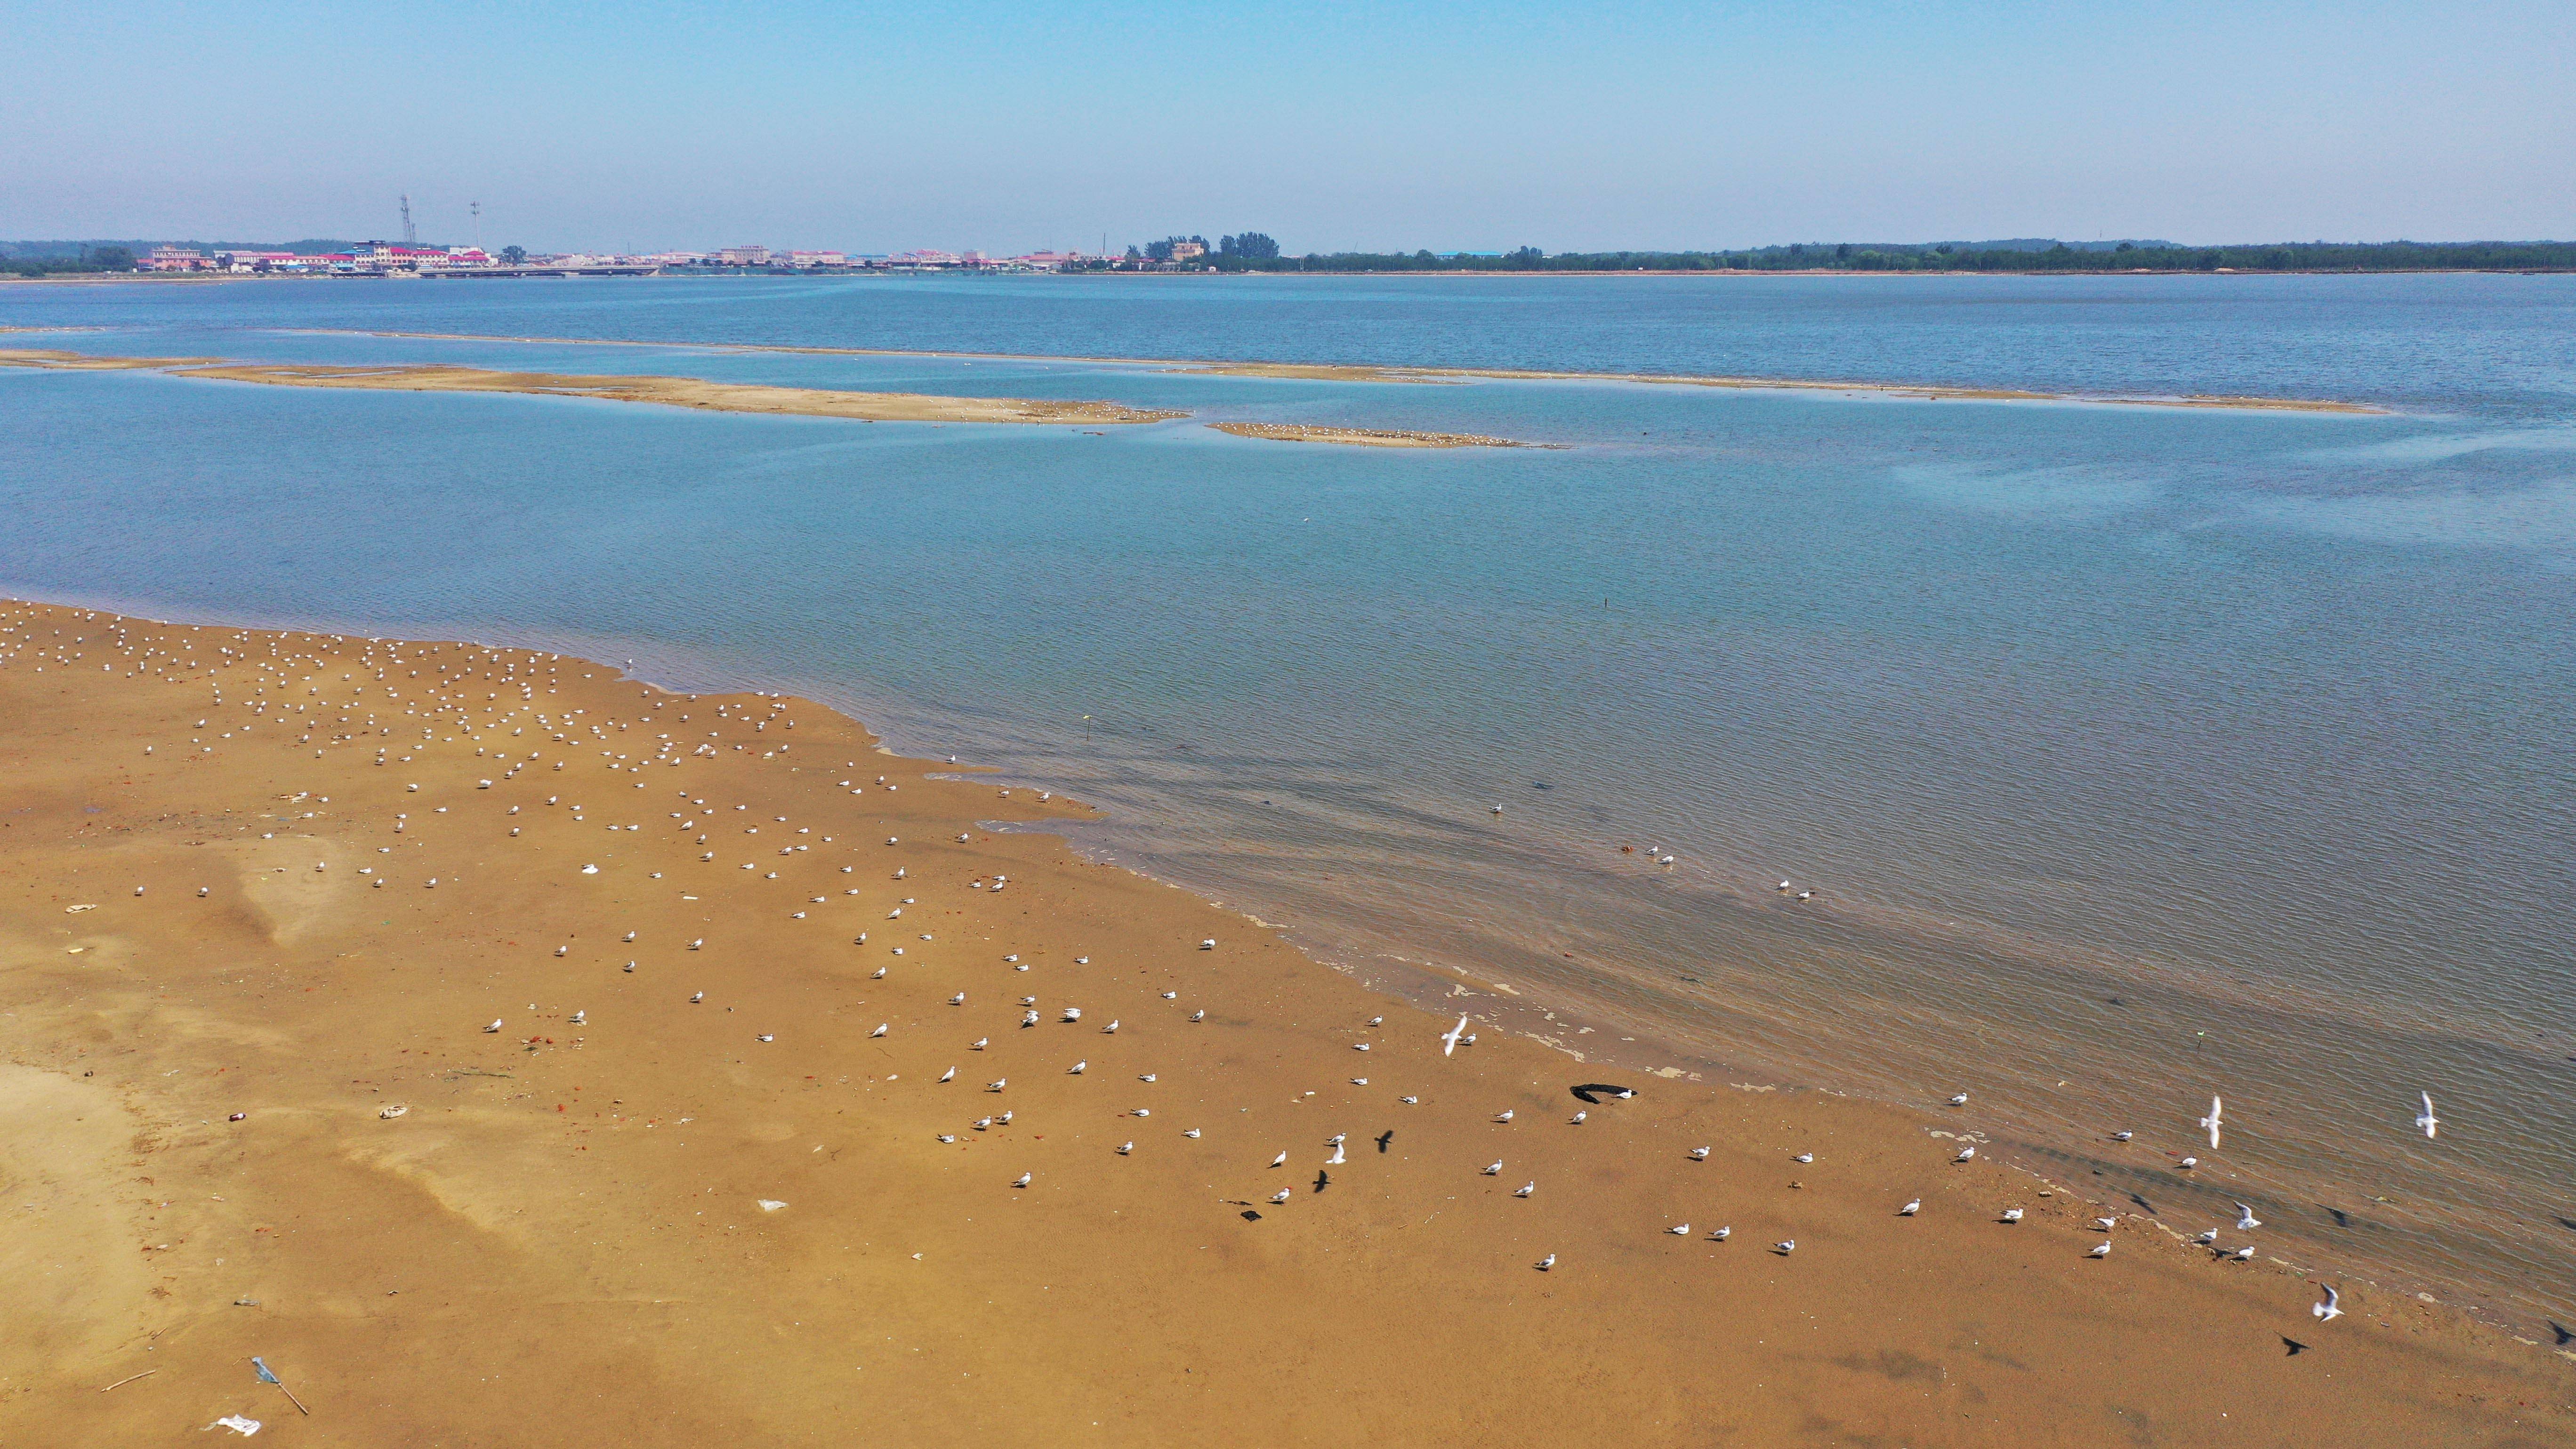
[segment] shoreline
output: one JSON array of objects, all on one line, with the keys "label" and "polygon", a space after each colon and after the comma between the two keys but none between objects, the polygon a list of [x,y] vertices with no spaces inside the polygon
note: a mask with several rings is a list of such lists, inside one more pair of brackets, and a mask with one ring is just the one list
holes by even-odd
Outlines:
[{"label": "shoreline", "polygon": [[[2072,1194],[1987,1162],[1948,1163],[1973,1122],[1830,1096],[1645,1079],[1565,1125],[1587,1073],[1544,1045],[1501,1036],[1443,1057],[1434,1021],[1172,886],[1079,861],[1044,826],[1093,812],[888,754],[866,728],[797,698],[665,692],[568,654],[122,619],[80,607],[0,603],[0,753],[21,762],[4,849],[32,895],[0,913],[13,987],[8,1108],[87,1100],[148,1129],[158,1209],[117,1191],[126,1155],[54,1123],[1,1149],[53,1151],[43,1254],[95,1264],[86,1288],[40,1304],[10,1417],[93,1440],[167,1431],[152,1405],[225,1403],[243,1342],[377,1437],[470,1432],[478,1378],[538,1372],[558,1393],[614,1384],[618,1407],[545,1443],[706,1433],[828,1443],[855,1400],[901,1407],[922,1443],[1067,1436],[1095,1417],[1127,1443],[1182,1442],[1225,1431],[1315,1441],[1806,1440],[1816,1419],[1917,1444],[2113,1440],[2145,1402],[2178,1444],[2337,1432],[2355,1444],[2575,1425],[2562,1365],[2454,1312],[2355,1287],[2341,1323],[2314,1324],[2294,1269],[2222,1265],[2123,1214],[2107,1261]],[[742,817],[793,853],[706,831],[725,860],[625,796]],[[1308,1171],[1344,1130],[1353,1155],[1322,1184],[1263,1168],[1275,1144]],[[678,713],[702,712],[720,737],[642,755]],[[1008,1095],[933,1086],[940,1064],[1004,1074]],[[1741,1229],[1726,1245],[1662,1232],[1685,1210]],[[1129,1322],[1127,1352],[1104,1363],[1086,1345],[1101,1313]],[[549,1305],[522,1327],[481,1320],[483,1295]],[[1319,1372],[1342,1392],[1329,1417],[1287,1407]],[[961,1119],[1007,1101],[1029,1121],[971,1133]],[[161,1366],[173,1371],[102,1402],[95,1385]],[[326,723],[309,742],[262,730],[283,714]],[[1012,992],[1040,993],[1047,1021],[1019,1028]],[[884,913],[903,892],[935,942]],[[603,801],[583,826],[545,796]],[[1082,1027],[1053,1021],[1059,1000],[1097,1006]],[[755,1366],[724,1354],[747,1336],[770,1346]],[[391,858],[402,880],[358,886]],[[2029,1221],[1985,1221],[2008,1198]]]}]

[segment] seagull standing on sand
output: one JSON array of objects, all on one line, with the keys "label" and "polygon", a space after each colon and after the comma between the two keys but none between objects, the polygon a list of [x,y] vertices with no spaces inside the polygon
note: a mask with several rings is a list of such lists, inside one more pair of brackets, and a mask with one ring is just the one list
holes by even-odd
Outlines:
[{"label": "seagull standing on sand", "polygon": [[1025,1172],[1012,1184],[1016,1188],[1025,1188],[1030,1184],[1033,1174]]},{"label": "seagull standing on sand", "polygon": [[1518,1198],[1527,1198],[1533,1195],[1536,1184],[1532,1181],[1515,1190],[1513,1195]]},{"label": "seagull standing on sand", "polygon": [[2110,1241],[2106,1240],[2097,1244],[2089,1251],[2088,1256],[2094,1258],[2104,1258],[2108,1256],[2113,1248]]},{"label": "seagull standing on sand", "polygon": [[1691,1230],[1691,1225],[1687,1222],[1671,1228],[1667,1230],[1670,1235],[1687,1236]]},{"label": "seagull standing on sand", "polygon": [[1557,1261],[1557,1255],[1553,1251],[1535,1264],[1537,1271],[1550,1271]]},{"label": "seagull standing on sand", "polygon": [[2415,1120],[2415,1124],[2429,1140],[2436,1137],[2439,1124],[2428,1092],[2420,1093],[2422,1104],[2422,1112]]},{"label": "seagull standing on sand", "polygon": [[2016,1207],[2004,1210],[2001,1216],[2001,1220],[2006,1223],[2017,1223],[2024,1218],[2024,1209]]},{"label": "seagull standing on sand", "polygon": [[2208,1115],[2198,1121],[2198,1125],[2206,1129],[2209,1135],[2210,1149],[2214,1151],[2218,1150],[2221,1140],[2222,1116],[2222,1103],[2220,1098],[2214,1095]]},{"label": "seagull standing on sand", "polygon": [[1291,1189],[1282,1188],[1268,1200],[1274,1204],[1286,1203],[1291,1198]]},{"label": "seagull standing on sand", "polygon": [[1515,1115],[1515,1109],[1507,1109],[1496,1116],[1493,1120],[1498,1123],[1506,1123],[1512,1121]]},{"label": "seagull standing on sand", "polygon": [[1899,1216],[1913,1216],[1917,1214],[1921,1206],[1920,1200],[1916,1199],[1904,1204],[1899,1210]]},{"label": "seagull standing on sand", "polygon": [[1976,1155],[1976,1148],[1972,1145],[1961,1148],[1960,1152],[1954,1156],[1953,1163],[1964,1163],[1973,1159]]},{"label": "seagull standing on sand", "polygon": [[1270,1166],[1275,1169],[1286,1164],[1288,1157],[1288,1153],[1282,1150],[1274,1159]]},{"label": "seagull standing on sand", "polygon": [[1688,1155],[1693,1161],[1705,1161],[1709,1156],[1711,1148],[1704,1146],[1691,1149]]},{"label": "seagull standing on sand", "polygon": [[2325,1296],[2323,1301],[2312,1306],[2311,1313],[2321,1321],[2330,1321],[2343,1313],[2339,1306],[2339,1292],[2332,1285],[2321,1285]]}]

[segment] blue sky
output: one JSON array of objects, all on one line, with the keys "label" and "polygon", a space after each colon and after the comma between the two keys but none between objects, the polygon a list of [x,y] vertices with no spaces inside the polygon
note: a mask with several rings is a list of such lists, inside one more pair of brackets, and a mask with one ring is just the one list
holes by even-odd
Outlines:
[{"label": "blue sky", "polygon": [[980,5],[331,3],[76,5],[4,2],[0,18],[0,237],[389,235],[404,191],[430,239],[470,239],[467,202],[483,201],[485,241],[546,249],[704,247],[744,241],[876,251],[921,246],[1012,251],[1258,228],[1293,250],[1722,247],[1799,240],[2158,236],[2187,241],[2576,237],[2576,5],[2031,4],[1992,0],[1913,4],[1288,4]]}]

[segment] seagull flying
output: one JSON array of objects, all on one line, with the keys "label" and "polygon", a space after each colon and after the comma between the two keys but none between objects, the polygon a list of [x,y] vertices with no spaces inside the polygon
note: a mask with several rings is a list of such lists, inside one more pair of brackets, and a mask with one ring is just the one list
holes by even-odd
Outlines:
[{"label": "seagull flying", "polygon": [[2219,1148],[2221,1140],[2222,1116],[2222,1104],[2219,1096],[2213,1096],[2208,1115],[2199,1120],[2198,1124],[2209,1132],[2210,1149],[2214,1151]]},{"label": "seagull flying", "polygon": [[2239,1217],[2236,1225],[2237,1231],[2251,1231],[2262,1226],[2261,1222],[2254,1214],[2250,1206],[2241,1202],[2234,1202],[2234,1206],[2238,1209]]},{"label": "seagull flying", "polygon": [[2421,1129],[2429,1140],[2436,1137],[2439,1124],[2428,1092],[2420,1093],[2423,1111],[2415,1120],[2415,1125]]},{"label": "seagull flying", "polygon": [[2339,1293],[2332,1285],[2321,1285],[2325,1296],[2324,1301],[2312,1306],[2311,1313],[2321,1321],[2330,1321],[2343,1313],[2339,1306]]},{"label": "seagull flying", "polygon": [[1469,1018],[1463,1014],[1459,1019],[1457,1026],[1443,1036],[1444,1056],[1452,1055],[1459,1041],[1463,1037]]}]

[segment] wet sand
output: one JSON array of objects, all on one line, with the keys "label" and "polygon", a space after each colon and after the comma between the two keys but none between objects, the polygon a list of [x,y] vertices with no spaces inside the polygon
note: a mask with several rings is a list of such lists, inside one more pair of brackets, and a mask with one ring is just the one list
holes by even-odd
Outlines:
[{"label": "wet sand", "polygon": [[1553,446],[1482,435],[1416,431],[1336,427],[1313,425],[1230,422],[1209,424],[1214,430],[1237,436],[1283,441],[1394,448],[1516,448]]},{"label": "wet sand", "polygon": [[[1587,1106],[1571,1089],[1602,1080],[1568,1054],[1493,1030],[1444,1058],[1439,1019],[1365,990],[1238,915],[992,822],[1080,818],[1084,810],[882,753],[860,726],[799,699],[666,694],[587,661],[519,650],[162,625],[61,607],[0,607],[1,1169],[14,1231],[0,1239],[0,1443],[193,1443],[219,1415],[247,1414],[283,1444],[659,1444],[2547,1445],[2576,1437],[2576,1364],[2417,1300],[2345,1283],[2341,1320],[2315,1320],[2316,1286],[2266,1256],[2226,1262],[2129,1213],[2105,1235],[2070,1192],[1958,1151],[1979,1138],[1976,1104],[1934,1117],[1805,1092],[1639,1074]],[[313,1412],[252,1375],[258,1353]]]},{"label": "wet sand", "polygon": [[606,376],[504,371],[441,365],[348,366],[309,364],[240,364],[220,360],[107,357],[38,350],[0,350],[0,364],[63,370],[162,369],[180,377],[286,386],[408,391],[534,394],[738,412],[830,417],[856,420],[955,423],[1138,424],[1184,417],[1185,413],[1134,408],[1110,402],[999,398],[805,389],[663,376]]}]

